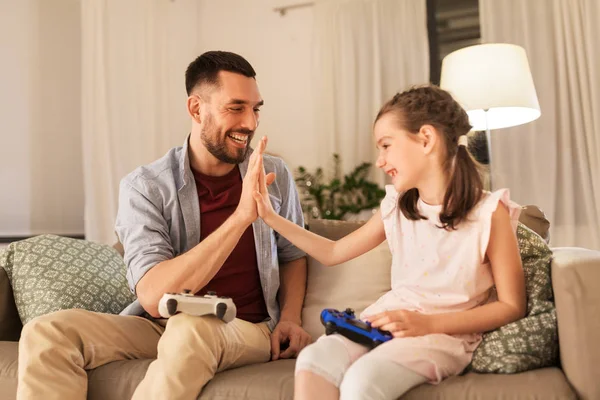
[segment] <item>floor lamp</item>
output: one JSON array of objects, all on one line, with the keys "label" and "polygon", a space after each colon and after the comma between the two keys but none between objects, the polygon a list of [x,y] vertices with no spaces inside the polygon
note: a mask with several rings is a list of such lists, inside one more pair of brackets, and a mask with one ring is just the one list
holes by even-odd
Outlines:
[{"label": "floor lamp", "polygon": [[525,50],[519,46],[511,44],[483,44],[464,48],[451,53],[444,58],[442,63],[440,87],[450,92],[457,101],[466,109],[473,131],[485,131],[488,149],[490,176],[490,190],[492,186],[492,152],[490,131],[524,124],[537,119],[541,114],[537,96]]}]

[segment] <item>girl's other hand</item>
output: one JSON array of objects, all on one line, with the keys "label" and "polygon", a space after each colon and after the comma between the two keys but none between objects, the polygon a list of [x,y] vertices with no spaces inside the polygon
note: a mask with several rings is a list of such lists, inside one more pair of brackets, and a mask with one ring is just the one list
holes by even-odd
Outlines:
[{"label": "girl's other hand", "polygon": [[388,331],[395,337],[408,337],[423,336],[429,334],[434,333],[432,320],[433,316],[405,310],[391,310],[369,316],[365,320],[371,323],[372,327]]}]

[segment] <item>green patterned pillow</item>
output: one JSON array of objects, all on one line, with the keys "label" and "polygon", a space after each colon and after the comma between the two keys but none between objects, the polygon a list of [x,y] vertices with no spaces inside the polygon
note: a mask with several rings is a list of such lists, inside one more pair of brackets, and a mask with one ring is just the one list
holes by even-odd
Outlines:
[{"label": "green patterned pillow", "polygon": [[6,270],[13,289],[15,301],[20,318],[23,324],[36,317],[60,310],[76,308],[105,313],[118,314],[134,300],[134,295],[129,290],[125,274],[126,268],[120,255],[111,247],[87,241],[50,235],[41,235],[32,238],[12,243],[0,256],[0,266]]},{"label": "green patterned pillow", "polygon": [[533,231],[519,223],[517,230],[517,235],[526,281],[527,303],[527,313],[526,317],[495,330],[484,334],[482,342],[476,350],[468,370],[480,373],[516,373],[543,367],[558,365],[559,357],[557,322],[551,280],[551,264],[552,252],[543,239]]}]

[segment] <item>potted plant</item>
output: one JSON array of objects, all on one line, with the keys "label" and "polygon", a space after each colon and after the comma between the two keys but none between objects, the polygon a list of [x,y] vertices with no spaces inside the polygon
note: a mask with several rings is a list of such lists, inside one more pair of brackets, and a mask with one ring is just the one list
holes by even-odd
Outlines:
[{"label": "potted plant", "polygon": [[338,220],[347,219],[367,219],[379,206],[386,193],[379,185],[367,179],[371,164],[366,162],[359,165],[347,175],[341,176],[340,169],[340,159],[338,154],[333,154],[334,170],[333,176],[329,181],[324,175],[323,168],[317,168],[315,172],[311,173],[301,166],[295,171],[295,180],[298,186],[302,204],[306,219],[315,218]]}]

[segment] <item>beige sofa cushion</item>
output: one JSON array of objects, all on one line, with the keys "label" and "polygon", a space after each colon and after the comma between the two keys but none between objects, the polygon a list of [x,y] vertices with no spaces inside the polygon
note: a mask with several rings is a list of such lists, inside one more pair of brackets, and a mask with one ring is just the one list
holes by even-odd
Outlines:
[{"label": "beige sofa cushion", "polygon": [[559,368],[545,368],[516,374],[483,374],[469,373],[463,376],[455,376],[447,379],[438,385],[423,384],[403,395],[400,400],[430,400],[483,399],[493,399],[528,400],[532,399],[555,400],[576,400],[576,396],[571,389],[562,372]]},{"label": "beige sofa cushion", "polygon": [[[518,374],[507,375],[501,374],[492,374],[480,375],[472,373],[450,378],[438,385],[422,385],[408,392],[402,399],[434,400],[475,399],[504,399],[523,400],[530,399],[559,400],[577,399],[559,368],[545,368]],[[200,400],[260,400],[264,399],[291,400],[293,396],[293,374],[295,360],[278,360],[278,361],[238,368],[217,374],[204,389],[198,398]],[[123,400],[130,399],[137,385],[142,379],[151,360],[130,360],[110,363],[89,372],[88,400]],[[17,383],[17,352],[18,344],[14,342],[0,342],[0,400],[15,400]]]},{"label": "beige sofa cushion", "polygon": [[0,341],[0,400],[15,400],[16,396],[18,367],[17,361],[18,357],[18,342]]},{"label": "beige sofa cushion", "polygon": [[[265,399],[292,399],[293,393],[295,360],[279,360],[263,364],[257,364],[229,370],[217,374],[202,391],[198,399],[202,400]],[[144,376],[148,367],[152,360],[134,360],[113,362],[88,372],[89,380],[88,400],[123,400],[130,399],[137,386]]]},{"label": "beige sofa cushion", "polygon": [[[401,398],[410,400],[475,399],[505,399],[524,400],[534,398],[548,400],[577,399],[559,368],[545,368],[518,374],[507,375],[499,374],[479,374],[471,373],[450,378],[438,385],[422,385],[410,391]],[[293,399],[294,370],[295,360],[278,360],[278,361],[242,367],[218,373],[201,392],[198,400],[251,400],[268,399],[289,400]],[[137,385],[143,376],[150,360],[136,360],[111,363],[89,372],[89,400],[121,400],[130,399]]]},{"label": "beige sofa cushion", "polygon": [[[391,289],[390,280],[391,254],[386,241],[373,250],[355,259],[333,267],[326,267],[311,257],[308,260],[308,281],[302,317],[304,329],[311,335],[314,340],[324,333],[324,328],[320,321],[320,313],[325,308],[331,308],[344,309],[350,307],[358,314],[382,295]],[[338,239],[358,228],[362,223],[347,222],[324,220],[310,220],[309,230],[315,233],[333,240]]]}]

